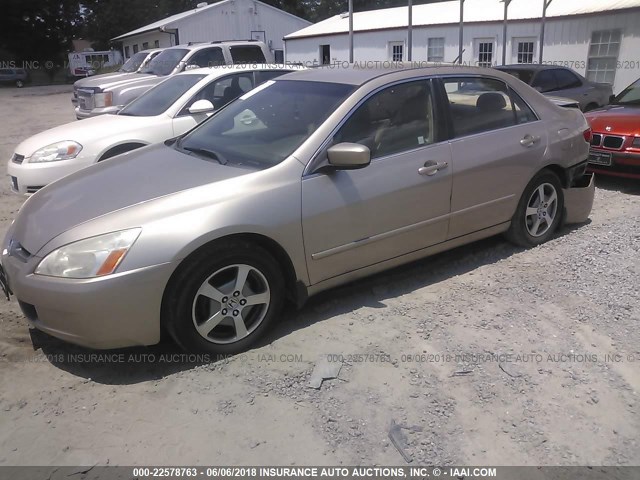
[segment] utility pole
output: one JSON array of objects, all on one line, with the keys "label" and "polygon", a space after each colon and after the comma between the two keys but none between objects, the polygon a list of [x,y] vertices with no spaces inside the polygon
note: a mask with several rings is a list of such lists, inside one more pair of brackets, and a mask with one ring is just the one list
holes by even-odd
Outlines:
[{"label": "utility pole", "polygon": [[354,63],[354,43],[353,20],[353,0],[349,0],[348,6],[349,10],[349,63]]},{"label": "utility pole", "polygon": [[412,0],[408,0],[408,42],[407,59],[410,63],[412,60]]},{"label": "utility pole", "polygon": [[506,65],[507,45],[507,36],[508,14],[508,8],[512,0],[504,0],[504,10],[503,33],[503,42],[502,61],[502,65]]},{"label": "utility pole", "polygon": [[548,8],[553,0],[543,0],[543,10],[541,22],[540,40],[539,55],[539,64],[542,64],[543,60],[543,54],[545,39],[545,35],[546,13]]},{"label": "utility pole", "polygon": [[459,36],[459,53],[458,60],[459,64],[463,64],[463,54],[464,48],[463,50],[464,34],[464,0],[460,0],[460,13]]}]

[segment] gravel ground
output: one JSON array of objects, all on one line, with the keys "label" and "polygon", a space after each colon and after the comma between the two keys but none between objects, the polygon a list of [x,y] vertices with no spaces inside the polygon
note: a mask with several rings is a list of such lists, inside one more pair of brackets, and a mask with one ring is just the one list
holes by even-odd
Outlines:
[{"label": "gravel ground", "polygon": [[[0,465],[269,464],[404,464],[403,457],[387,436],[392,420],[404,437],[403,451],[415,464],[574,465],[640,465],[640,353],[638,277],[640,273],[640,183],[600,178],[590,223],[562,231],[546,245],[529,250],[517,249],[498,237],[436,256],[324,294],[311,300],[300,312],[288,310],[273,333],[252,352],[216,362],[184,357],[172,344],[100,353],[71,346],[29,329],[14,300],[0,304]],[[0,158],[8,159],[20,139],[73,119],[69,92],[35,91],[33,96],[5,88],[0,91]],[[338,379],[326,380],[319,391],[307,386],[315,361],[327,354],[343,364]],[[9,193],[7,180],[0,189],[0,231],[3,235],[24,199]]]}]

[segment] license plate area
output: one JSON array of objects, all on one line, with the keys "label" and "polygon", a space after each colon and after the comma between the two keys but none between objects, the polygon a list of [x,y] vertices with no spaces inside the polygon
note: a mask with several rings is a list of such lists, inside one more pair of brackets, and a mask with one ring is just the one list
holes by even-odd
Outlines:
[{"label": "license plate area", "polygon": [[612,166],[612,154],[607,152],[601,152],[591,150],[588,159],[588,163],[596,165],[608,166]]}]

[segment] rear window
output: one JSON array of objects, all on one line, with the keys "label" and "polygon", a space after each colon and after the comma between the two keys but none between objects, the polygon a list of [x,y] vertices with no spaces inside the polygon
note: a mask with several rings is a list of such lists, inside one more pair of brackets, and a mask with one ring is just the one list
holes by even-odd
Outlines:
[{"label": "rear window", "polygon": [[262,50],[259,46],[254,46],[248,45],[246,46],[231,46],[230,50],[232,58],[234,64],[253,63],[265,63],[266,59]]},{"label": "rear window", "polygon": [[503,72],[510,74],[516,78],[530,85],[533,77],[533,71],[524,69],[504,69]]}]

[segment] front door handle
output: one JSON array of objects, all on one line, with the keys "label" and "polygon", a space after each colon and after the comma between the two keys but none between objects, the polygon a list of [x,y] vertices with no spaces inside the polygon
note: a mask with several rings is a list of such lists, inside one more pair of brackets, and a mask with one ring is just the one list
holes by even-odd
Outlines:
[{"label": "front door handle", "polygon": [[427,161],[424,166],[419,168],[418,171],[419,174],[425,176],[432,176],[436,174],[440,170],[448,168],[448,162],[440,162],[438,163],[434,161]]},{"label": "front door handle", "polygon": [[540,141],[541,137],[537,136],[533,136],[528,134],[521,141],[520,139],[520,144],[525,147],[530,147],[534,145],[538,142]]}]

